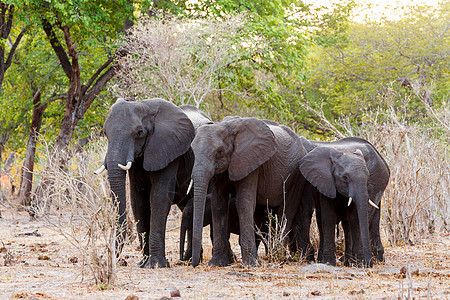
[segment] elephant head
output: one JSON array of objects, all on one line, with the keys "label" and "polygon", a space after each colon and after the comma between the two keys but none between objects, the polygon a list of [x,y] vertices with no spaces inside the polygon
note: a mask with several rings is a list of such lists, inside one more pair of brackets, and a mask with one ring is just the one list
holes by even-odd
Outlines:
[{"label": "elephant head", "polygon": [[261,120],[253,118],[227,117],[220,123],[201,126],[198,130],[191,146],[194,153],[195,159],[192,175],[194,183],[194,208],[193,249],[192,266],[199,265],[200,257],[202,229],[206,195],[209,182],[214,175],[222,174],[228,170],[228,176],[230,181],[238,181],[244,178],[268,160],[276,151],[276,143],[274,135],[268,126]]},{"label": "elephant head", "polygon": [[123,225],[126,219],[125,212],[126,204],[125,183],[126,171],[134,167],[134,163],[139,164],[138,168],[142,168],[146,171],[157,171],[163,169],[171,162],[188,151],[195,133],[194,128],[190,120],[182,110],[170,102],[160,99],[152,99],[139,102],[128,102],[119,98],[111,108],[108,116],[104,125],[104,131],[108,140],[108,147],[104,165],[108,171],[108,178],[114,199],[118,202],[119,210],[119,222]]},{"label": "elephant head", "polygon": [[308,153],[300,162],[299,167],[302,174],[312,185],[316,187],[321,194],[332,199],[337,197],[337,192],[349,198],[348,206],[354,200],[358,214],[359,223],[364,256],[364,264],[368,266],[372,266],[368,218],[368,204],[372,201],[369,199],[368,186],[369,172],[362,151],[358,149],[353,152],[342,152],[330,147],[317,147]]}]

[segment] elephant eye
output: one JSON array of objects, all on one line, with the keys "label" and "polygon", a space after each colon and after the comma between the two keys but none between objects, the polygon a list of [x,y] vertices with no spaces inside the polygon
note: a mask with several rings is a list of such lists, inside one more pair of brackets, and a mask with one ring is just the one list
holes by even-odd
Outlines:
[{"label": "elephant eye", "polygon": [[139,129],[136,134],[137,139],[138,138],[142,138],[145,137],[146,133],[144,129]]},{"label": "elephant eye", "polygon": [[224,155],[224,150],[223,149],[219,149],[216,154],[216,157],[219,158],[223,157]]},{"label": "elephant eye", "polygon": [[349,179],[348,175],[344,174],[343,177],[342,177],[345,182],[348,182],[349,180]]}]

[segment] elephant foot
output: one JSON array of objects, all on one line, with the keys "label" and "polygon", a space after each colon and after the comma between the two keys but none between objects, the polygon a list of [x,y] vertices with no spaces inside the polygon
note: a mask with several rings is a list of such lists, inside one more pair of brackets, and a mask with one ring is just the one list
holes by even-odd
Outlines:
[{"label": "elephant foot", "polygon": [[344,264],[345,266],[363,268],[372,268],[373,266],[373,262],[371,259],[368,263],[365,259],[348,259]]},{"label": "elephant foot", "polygon": [[217,266],[222,267],[227,266],[234,262],[234,260],[230,259],[230,256],[228,255],[216,255],[218,256],[213,256],[212,258],[208,263],[209,266]]},{"label": "elephant foot", "polygon": [[192,257],[192,249],[187,249],[182,258],[182,261],[189,261]]},{"label": "elephant foot", "polygon": [[362,265],[363,267],[368,268],[372,268],[373,266],[373,261],[372,259],[368,262],[365,260],[363,260]]},{"label": "elephant foot", "polygon": [[384,249],[380,249],[382,250],[375,250],[373,254],[373,255],[379,263],[380,262],[384,262]]},{"label": "elephant foot", "polygon": [[334,257],[325,257],[320,260],[319,261],[319,262],[324,264],[328,264],[332,266],[336,266],[336,258]]},{"label": "elephant foot", "polygon": [[150,255],[142,265],[139,266],[142,268],[158,268],[156,267],[163,268],[167,268],[171,266],[165,257],[160,257],[152,255]]},{"label": "elephant foot", "polygon": [[259,258],[257,257],[249,256],[244,258],[243,259],[243,264],[252,267],[257,267],[261,266],[261,262]]}]

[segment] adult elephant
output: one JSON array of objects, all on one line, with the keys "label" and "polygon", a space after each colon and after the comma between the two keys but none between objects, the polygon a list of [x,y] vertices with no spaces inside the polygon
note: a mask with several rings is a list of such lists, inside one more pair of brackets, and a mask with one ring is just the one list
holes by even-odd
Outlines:
[{"label": "adult elephant", "polygon": [[357,265],[369,266],[373,265],[371,248],[374,255],[379,261],[383,260],[384,249],[381,242],[379,230],[381,198],[389,180],[390,172],[388,165],[376,149],[366,140],[355,137],[347,137],[334,142],[309,142],[303,138],[303,142],[309,153],[302,158],[299,165],[299,169],[309,183],[317,189],[319,195],[312,190],[311,194],[315,199],[320,235],[319,261],[336,265],[335,250],[335,226],[339,220],[343,220],[346,242],[346,256],[351,256]]},{"label": "adult elephant", "polygon": [[299,137],[286,127],[269,121],[268,122],[254,118],[227,117],[220,123],[200,127],[191,145],[195,156],[195,161],[192,173],[194,184],[194,217],[192,266],[198,265],[200,260],[202,229],[206,195],[208,184],[211,179],[212,189],[211,207],[213,224],[213,241],[212,258],[209,262],[210,265],[223,266],[230,264],[233,260],[233,255],[228,239],[228,194],[236,192],[236,208],[238,213],[240,230],[240,244],[243,263],[247,265],[254,266],[260,263],[256,250],[253,218],[256,205],[279,207],[278,215],[286,214],[288,231],[299,202],[298,197],[301,191],[300,173],[298,169],[298,162],[306,153]]},{"label": "adult elephant", "polygon": [[[144,256],[139,265],[146,268],[161,267],[168,267],[169,263],[165,256],[165,234],[167,217],[171,204],[177,204],[182,207],[191,195],[187,195],[194,158],[190,146],[195,134],[195,129],[191,120],[183,110],[170,102],[160,99],[151,99],[140,102],[128,102],[123,99],[119,98],[111,108],[104,126],[104,131],[108,140],[108,148],[104,165],[108,171],[108,175],[113,197],[118,202],[119,222],[122,226],[126,223],[126,204],[125,181],[127,170],[129,174],[131,205],[137,225],[137,230]],[[122,245],[125,237],[125,231],[123,227],[118,235],[117,245]],[[203,118],[200,112],[196,115],[190,107],[191,117]]]}]

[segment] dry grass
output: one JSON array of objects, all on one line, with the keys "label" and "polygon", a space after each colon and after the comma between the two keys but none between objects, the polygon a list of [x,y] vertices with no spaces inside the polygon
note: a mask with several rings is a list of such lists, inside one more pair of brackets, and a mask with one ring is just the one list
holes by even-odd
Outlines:
[{"label": "dry grass", "polygon": [[[429,114],[428,118],[422,119],[425,124],[409,122],[406,114],[391,108],[387,111],[371,113],[363,118],[364,122],[356,128],[350,126],[350,120],[344,119],[339,121],[340,130],[329,121],[321,111],[310,110],[316,114],[322,125],[340,137],[349,136],[358,136],[366,139],[371,142],[384,158],[389,166],[391,172],[390,181],[385,191],[382,202],[382,226],[391,245],[413,244],[420,240],[423,235],[434,233],[450,233],[450,145],[450,110],[445,103],[440,111],[435,111],[428,105],[424,103]],[[406,108],[409,99],[404,99]],[[396,97],[396,95],[388,95],[385,97]]]},{"label": "dry grass", "polygon": [[414,244],[424,235],[439,232],[450,233],[450,156],[449,139],[450,133],[441,123],[450,123],[450,110],[446,109],[439,114],[440,122],[436,122],[434,126],[430,125],[426,126],[415,124],[409,124],[395,116],[392,111],[389,115],[391,122],[377,123],[365,123],[356,134],[365,138],[372,142],[388,163],[391,173],[390,182],[384,194],[382,213],[382,224],[391,245],[408,244]]},{"label": "dry grass", "polygon": [[104,141],[98,141],[90,146],[90,151],[74,154],[67,163],[65,169],[60,169],[58,165],[59,158],[48,147],[43,165],[35,175],[42,179],[34,198],[31,210],[36,217],[45,219],[49,227],[57,231],[78,250],[83,263],[90,271],[96,284],[100,286],[106,286],[114,284],[116,273],[117,257],[115,242],[116,233],[121,230],[116,223],[117,208],[111,197],[108,183],[104,175],[94,175],[93,170],[102,163],[102,149],[105,149]]},{"label": "dry grass", "polygon": [[289,232],[286,227],[287,225],[287,220],[284,214],[281,217],[280,221],[277,214],[273,214],[268,210],[268,219],[267,223],[268,231],[266,232],[261,231],[261,229],[256,227],[256,233],[261,239],[266,248],[265,258],[269,261],[267,262],[278,263],[285,262],[289,255],[288,248],[286,242]]},{"label": "dry grass", "polygon": [[[271,263],[264,259],[263,248],[259,249],[263,267],[253,268],[243,267],[240,263],[240,249],[238,245],[238,236],[232,235],[231,240],[232,248],[238,257],[238,263],[222,268],[206,266],[206,262],[211,258],[211,247],[208,230],[204,230],[204,263],[196,268],[178,262],[179,236],[179,210],[174,206],[169,216],[167,228],[177,228],[166,233],[166,255],[172,267],[167,269],[141,269],[136,266],[141,257],[136,240],[124,246],[123,258],[128,262],[127,266],[117,266],[117,277],[114,285],[102,290],[92,279],[91,271],[84,267],[81,258],[76,264],[68,259],[81,256],[79,250],[58,232],[49,227],[45,220],[30,221],[27,213],[9,209],[3,210],[4,218],[0,220],[0,248],[4,247],[0,254],[0,299],[12,298],[22,294],[27,298],[33,296],[39,299],[123,299],[132,294],[142,299],[157,299],[170,296],[170,291],[175,288],[179,290],[182,297],[188,299],[301,299],[315,296],[319,299],[405,299],[410,292],[417,299],[429,297],[437,299],[444,299],[450,297],[450,237],[436,234],[426,235],[414,246],[391,246],[387,243],[386,252],[386,263],[376,264],[373,269],[367,270],[340,266],[332,267],[319,264],[308,265],[295,262],[287,262],[283,264]],[[37,229],[42,232],[42,236],[24,236],[19,233],[31,232]],[[11,259],[10,264],[3,266],[8,254]],[[72,216],[68,213],[67,220]]]}]

